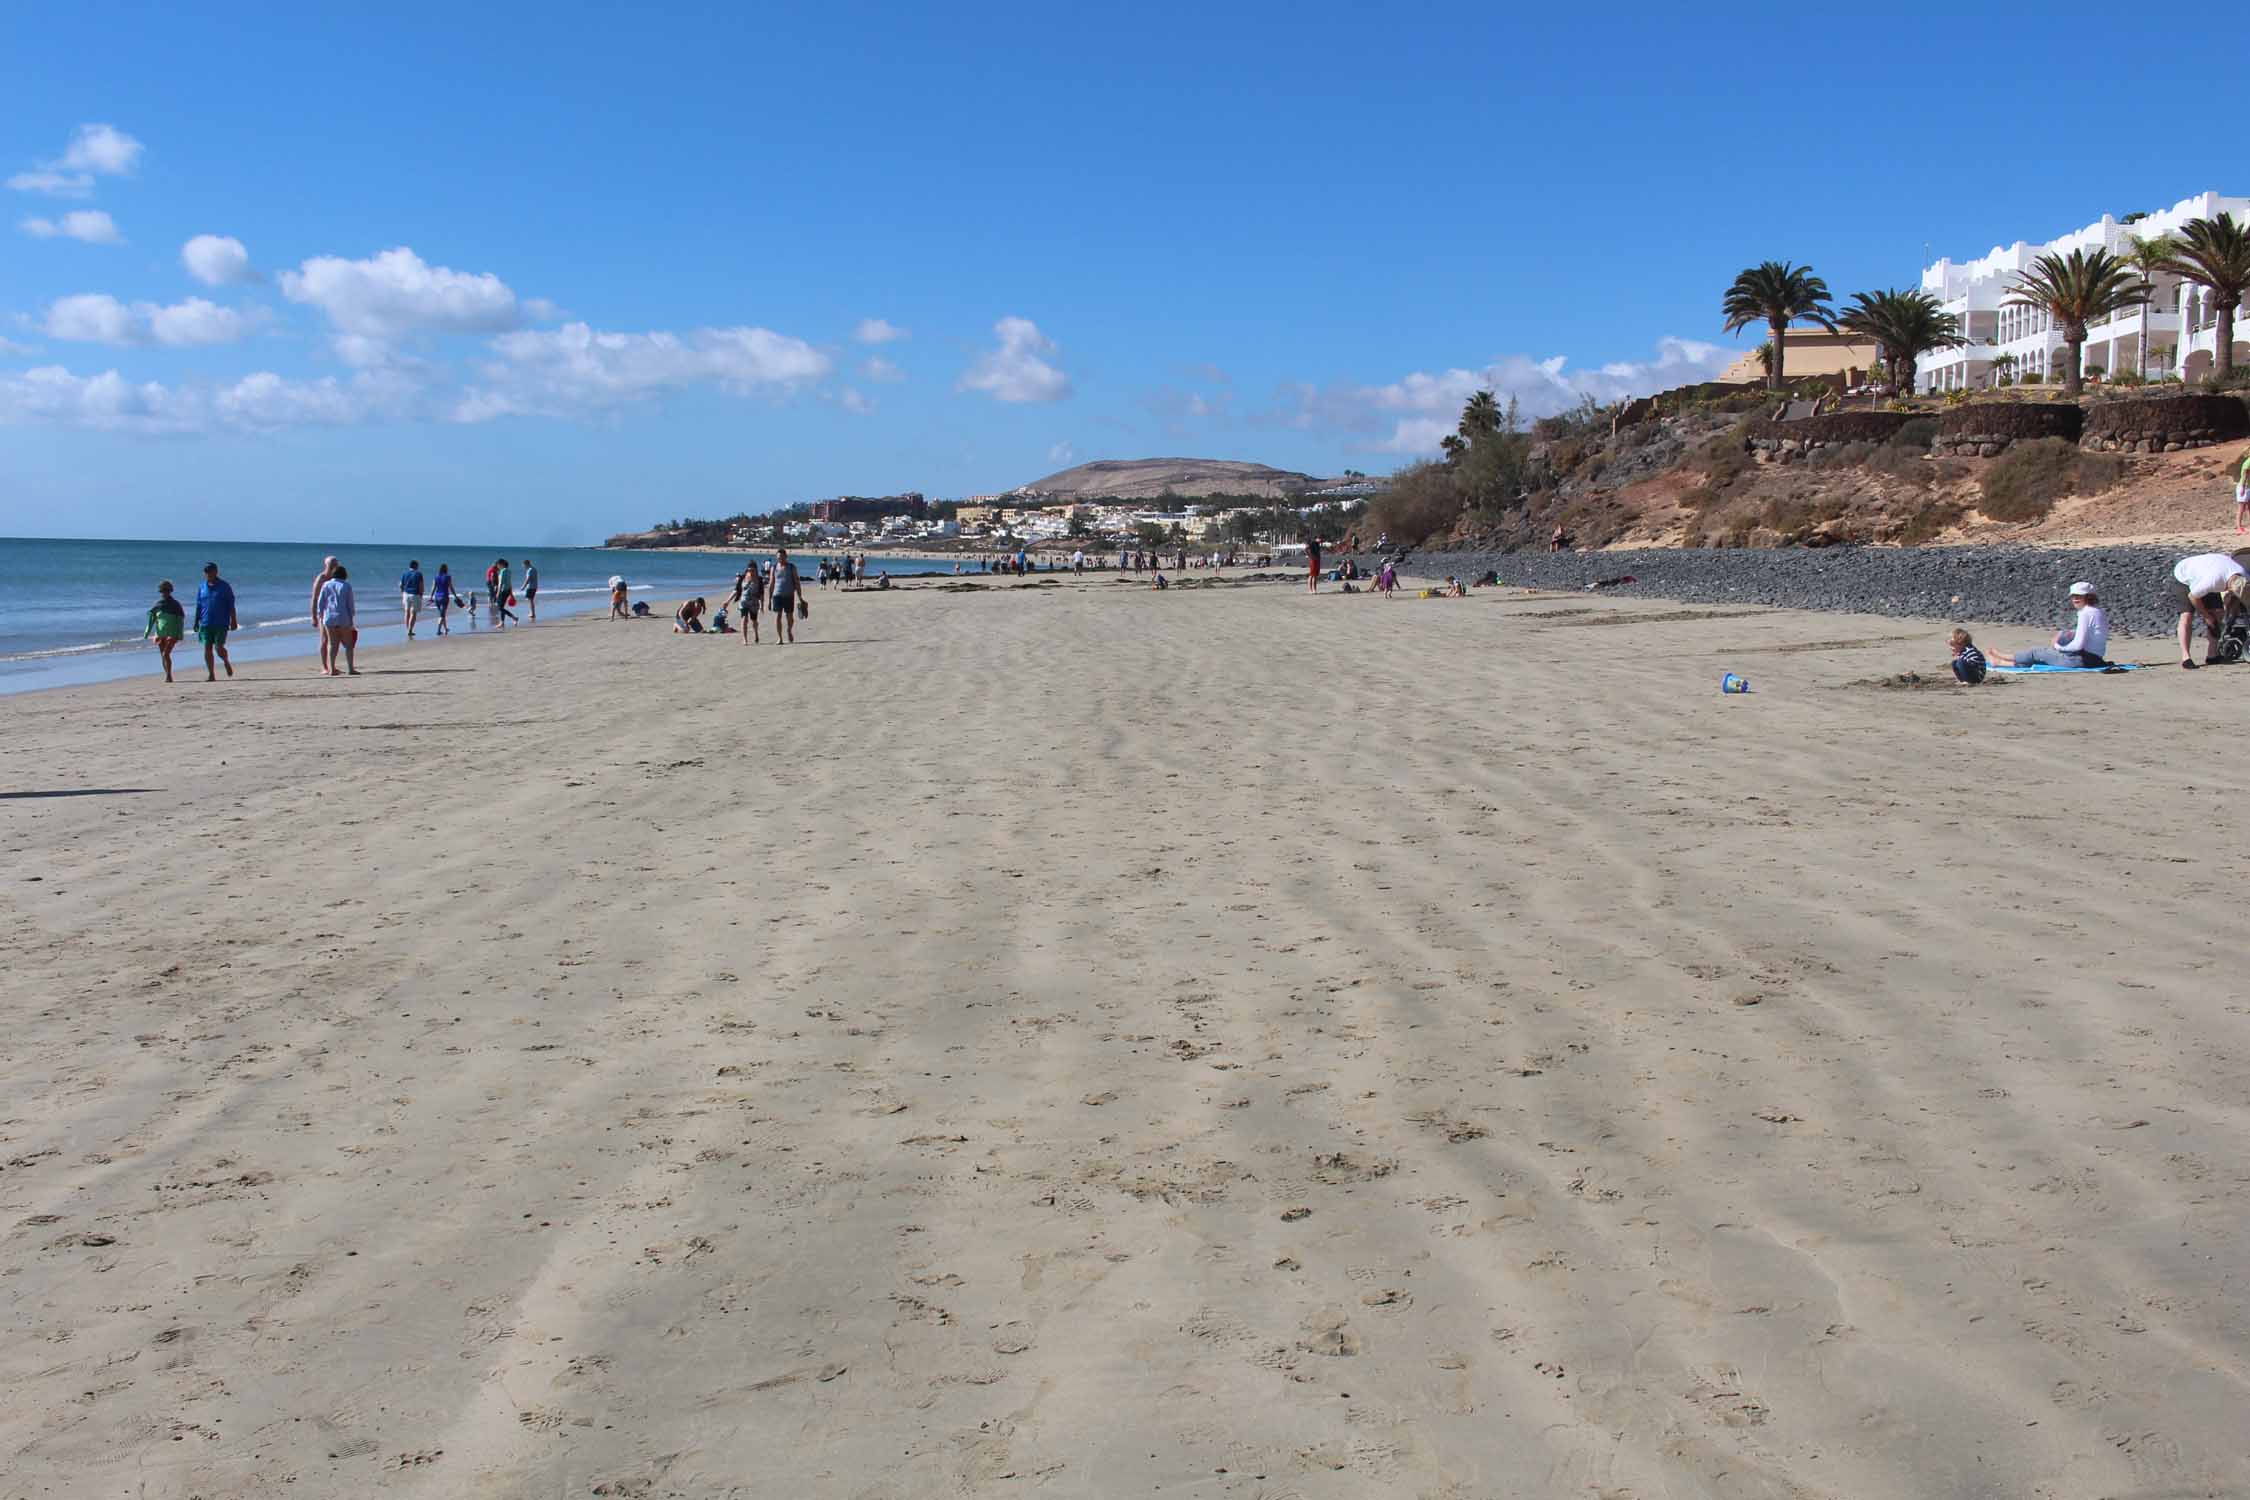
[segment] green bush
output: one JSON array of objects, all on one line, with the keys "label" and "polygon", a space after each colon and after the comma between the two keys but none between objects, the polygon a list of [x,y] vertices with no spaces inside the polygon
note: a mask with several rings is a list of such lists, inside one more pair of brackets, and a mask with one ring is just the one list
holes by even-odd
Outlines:
[{"label": "green bush", "polygon": [[1929,417],[1913,419],[1902,426],[1885,441],[1885,446],[1927,452],[1937,436],[1939,425],[1937,419]]},{"label": "green bush", "polygon": [[2014,523],[2033,522],[2046,518],[2059,498],[2074,493],[2098,493],[2123,481],[2124,461],[2112,456],[2087,453],[2058,437],[2016,441],[1985,470],[1977,509],[1991,520]]},{"label": "green bush", "polygon": [[2040,385],[2044,383],[2044,376],[2039,372],[2026,372],[2018,379],[2018,383],[2024,385]]}]

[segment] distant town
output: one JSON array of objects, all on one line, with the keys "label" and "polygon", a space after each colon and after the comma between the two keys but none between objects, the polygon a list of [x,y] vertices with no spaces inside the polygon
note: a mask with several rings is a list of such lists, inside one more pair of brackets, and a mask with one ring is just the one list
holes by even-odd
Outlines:
[{"label": "distant town", "polygon": [[[1333,480],[1316,481],[1253,465],[1209,464],[1230,479],[1245,471],[1259,488],[1287,491],[1183,494],[1167,490],[1151,496],[1088,495],[1029,487],[932,501],[918,491],[885,496],[843,496],[802,503],[762,517],[743,514],[721,519],[673,519],[644,531],[611,536],[606,545],[639,548],[702,547],[755,548],[776,545],[899,548],[1190,546],[1294,540],[1307,529],[1336,530],[1357,519],[1370,497],[1382,492],[1387,481],[1354,472]],[[1197,461],[1151,460],[1172,467]]]}]

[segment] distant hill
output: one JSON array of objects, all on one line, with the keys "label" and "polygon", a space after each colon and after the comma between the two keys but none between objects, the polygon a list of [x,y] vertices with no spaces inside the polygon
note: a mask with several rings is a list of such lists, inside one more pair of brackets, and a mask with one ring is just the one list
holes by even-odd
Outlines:
[{"label": "distant hill", "polygon": [[1153,458],[1137,460],[1104,460],[1087,463],[1052,474],[1022,487],[1048,496],[1095,500],[1150,499],[1168,492],[1181,495],[1238,494],[1280,499],[1333,482],[1310,475],[1247,462],[1188,458]]}]

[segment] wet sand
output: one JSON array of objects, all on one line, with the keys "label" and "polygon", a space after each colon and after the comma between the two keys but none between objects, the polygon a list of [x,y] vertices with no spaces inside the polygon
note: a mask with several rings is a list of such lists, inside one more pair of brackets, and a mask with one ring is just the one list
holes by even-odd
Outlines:
[{"label": "wet sand", "polygon": [[2233,758],[2182,729],[2237,718],[2250,670],[2022,680],[1975,692],[1876,685],[1943,666],[1943,625],[1588,597],[1385,602],[1276,584],[1154,593],[1103,577],[1045,587],[818,594],[800,647],[752,649],[601,620],[366,655],[353,683],[262,662],[232,685],[116,683],[10,699],[0,760],[0,1496],[769,1496],[2144,1497],[2247,1492],[2250,1008],[2242,996]]}]

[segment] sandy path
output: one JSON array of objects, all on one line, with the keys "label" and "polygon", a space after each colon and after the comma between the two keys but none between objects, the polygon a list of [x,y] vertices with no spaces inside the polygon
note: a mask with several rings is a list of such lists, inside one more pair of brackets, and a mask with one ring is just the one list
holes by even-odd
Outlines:
[{"label": "sandy path", "polygon": [[1936,659],[1942,632],[1908,622],[1551,598],[1384,604],[1264,586],[1156,594],[1101,584],[821,597],[804,647],[757,651],[592,622],[392,656],[349,688],[269,665],[225,691],[126,684],[0,702],[0,1019],[1,1496],[1093,1495],[2140,1496],[2250,1493],[2245,1132],[2250,1073],[2230,875],[2192,859],[2239,835],[2220,770],[2179,762],[2177,724],[2234,715],[2249,677],[2154,672],[1926,693],[1850,685]]}]

